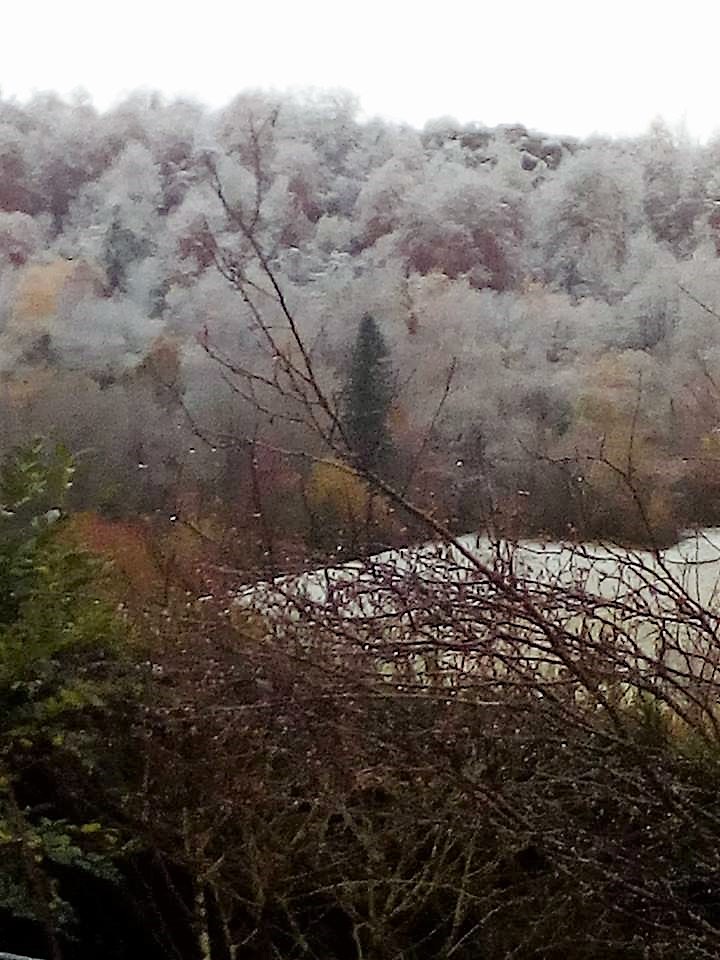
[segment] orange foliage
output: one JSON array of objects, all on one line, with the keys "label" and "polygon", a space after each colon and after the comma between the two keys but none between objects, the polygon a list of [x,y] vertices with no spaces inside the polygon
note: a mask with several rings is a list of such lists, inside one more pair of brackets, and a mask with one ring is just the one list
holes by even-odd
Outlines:
[{"label": "orange foliage", "polygon": [[22,408],[31,405],[38,395],[56,379],[57,373],[50,369],[37,368],[32,371],[32,375],[20,376],[10,376],[0,384],[0,401],[14,407]]},{"label": "orange foliage", "polygon": [[95,554],[111,562],[114,570],[131,590],[143,596],[149,596],[163,585],[163,576],[159,564],[150,547],[146,533],[140,524],[127,521],[110,520],[91,512],[75,514],[69,522],[69,535],[78,543]]},{"label": "orange foliage", "polygon": [[163,384],[172,385],[177,381],[180,369],[180,351],[181,345],[179,339],[163,334],[154,340],[147,355],[138,368],[137,373],[145,372]]}]

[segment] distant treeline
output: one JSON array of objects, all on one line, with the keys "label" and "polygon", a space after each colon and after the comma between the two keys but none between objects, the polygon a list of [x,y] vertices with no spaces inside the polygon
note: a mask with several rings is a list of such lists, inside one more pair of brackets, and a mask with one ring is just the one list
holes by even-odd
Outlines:
[{"label": "distant treeline", "polygon": [[[392,397],[386,411],[387,473],[459,530],[492,524],[506,532],[643,541],[671,539],[681,527],[720,519],[720,143],[699,146],[659,124],[634,140],[554,139],[516,125],[489,129],[440,119],[421,131],[376,120],[360,122],[351,97],[282,98],[246,92],[220,112],[140,94],[102,115],[86,104],[42,96],[24,105],[0,102],[0,444],[5,448],[32,434],[54,435],[78,455],[75,505],[99,518],[156,518],[155,537],[176,537],[169,524],[184,521],[188,543],[217,543],[230,560],[263,559],[269,534],[289,558],[310,550],[359,548],[363,513],[331,474],[273,450],[323,452],[290,408],[266,410],[263,397],[230,388],[218,357],[263,376],[273,367],[251,311],[227,275],[231,265],[259,287],[268,281],[256,271],[259,249],[302,332],[327,391],[343,400],[352,374],[351,354],[363,315],[372,315],[385,345]],[[412,537],[404,518],[375,513],[372,545]],[[240,209],[252,224],[254,248],[233,217]],[[266,316],[275,322],[278,302],[269,295]]]}]

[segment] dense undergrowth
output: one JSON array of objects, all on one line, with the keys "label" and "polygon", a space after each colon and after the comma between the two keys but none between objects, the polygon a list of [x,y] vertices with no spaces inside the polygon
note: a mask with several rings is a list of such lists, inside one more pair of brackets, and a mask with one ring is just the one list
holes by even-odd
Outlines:
[{"label": "dense undergrowth", "polygon": [[327,960],[458,958],[710,958],[720,947],[720,758],[714,674],[709,668],[695,686],[653,686],[597,653],[572,660],[549,611],[543,616],[557,656],[566,660],[564,672],[498,670],[457,686],[398,669],[395,679],[380,678],[362,647],[338,642],[339,621],[314,630],[314,642],[233,608],[221,595],[198,598],[176,584],[165,595],[118,607],[117,590],[96,560],[73,544],[60,502],[72,468],[39,445],[19,451],[3,470],[0,645],[0,949],[41,957],[202,960],[321,958]]}]

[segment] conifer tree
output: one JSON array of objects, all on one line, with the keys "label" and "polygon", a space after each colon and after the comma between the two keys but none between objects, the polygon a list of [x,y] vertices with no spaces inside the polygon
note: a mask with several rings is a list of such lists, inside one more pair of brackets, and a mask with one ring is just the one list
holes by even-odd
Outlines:
[{"label": "conifer tree", "polygon": [[365,314],[361,321],[351,355],[349,374],[345,399],[345,427],[349,443],[357,465],[362,471],[380,471],[387,463],[391,448],[391,444],[387,426],[387,419],[392,399],[393,389],[392,376],[387,346],[375,320],[370,314]]}]

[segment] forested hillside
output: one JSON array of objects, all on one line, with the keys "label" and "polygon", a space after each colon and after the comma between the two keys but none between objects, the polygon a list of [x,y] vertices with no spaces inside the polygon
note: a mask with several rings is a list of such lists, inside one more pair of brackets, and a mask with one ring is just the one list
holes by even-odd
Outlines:
[{"label": "forested hillside", "polygon": [[[720,144],[695,145],[658,124],[643,137],[620,141],[557,139],[516,126],[489,129],[439,120],[422,131],[362,118],[346,95],[284,98],[252,93],[217,111],[140,95],[105,113],[48,97],[0,104],[0,950],[52,960],[609,960],[711,960],[720,954],[720,622],[709,572],[718,567],[717,538],[690,540],[675,555],[662,550],[684,527],[720,521]],[[563,538],[563,549],[517,538]]]},{"label": "forested hillside", "polygon": [[[288,558],[356,543],[349,531],[354,510],[335,476],[283,451],[319,452],[305,422],[239,387],[228,372],[265,376],[273,365],[257,319],[237,284],[237,270],[260,292],[269,285],[252,246],[232,218],[238,208],[252,218],[252,234],[311,353],[316,373],[341,410],[348,394],[353,350],[363,316],[370,315],[382,341],[387,392],[385,472],[458,530],[483,527],[491,520],[503,531],[644,541],[649,523],[663,541],[691,523],[715,523],[719,515],[720,292],[720,145],[695,146],[657,123],[644,137],[616,141],[556,139],[515,126],[488,129],[440,120],[420,131],[375,120],[360,121],[352,98],[332,94],[294,99],[244,93],[222,111],[210,112],[190,103],[137,95],[102,115],[82,101],[69,104],[50,97],[0,105],[0,417],[3,448],[34,434],[55,436],[79,458],[73,496],[88,525],[153,518],[153,536],[175,555],[212,540],[229,560],[239,534],[263,557],[269,528]],[[402,521],[385,516],[372,542],[397,542],[413,537]],[[261,322],[277,317],[274,290],[265,297]]]}]

